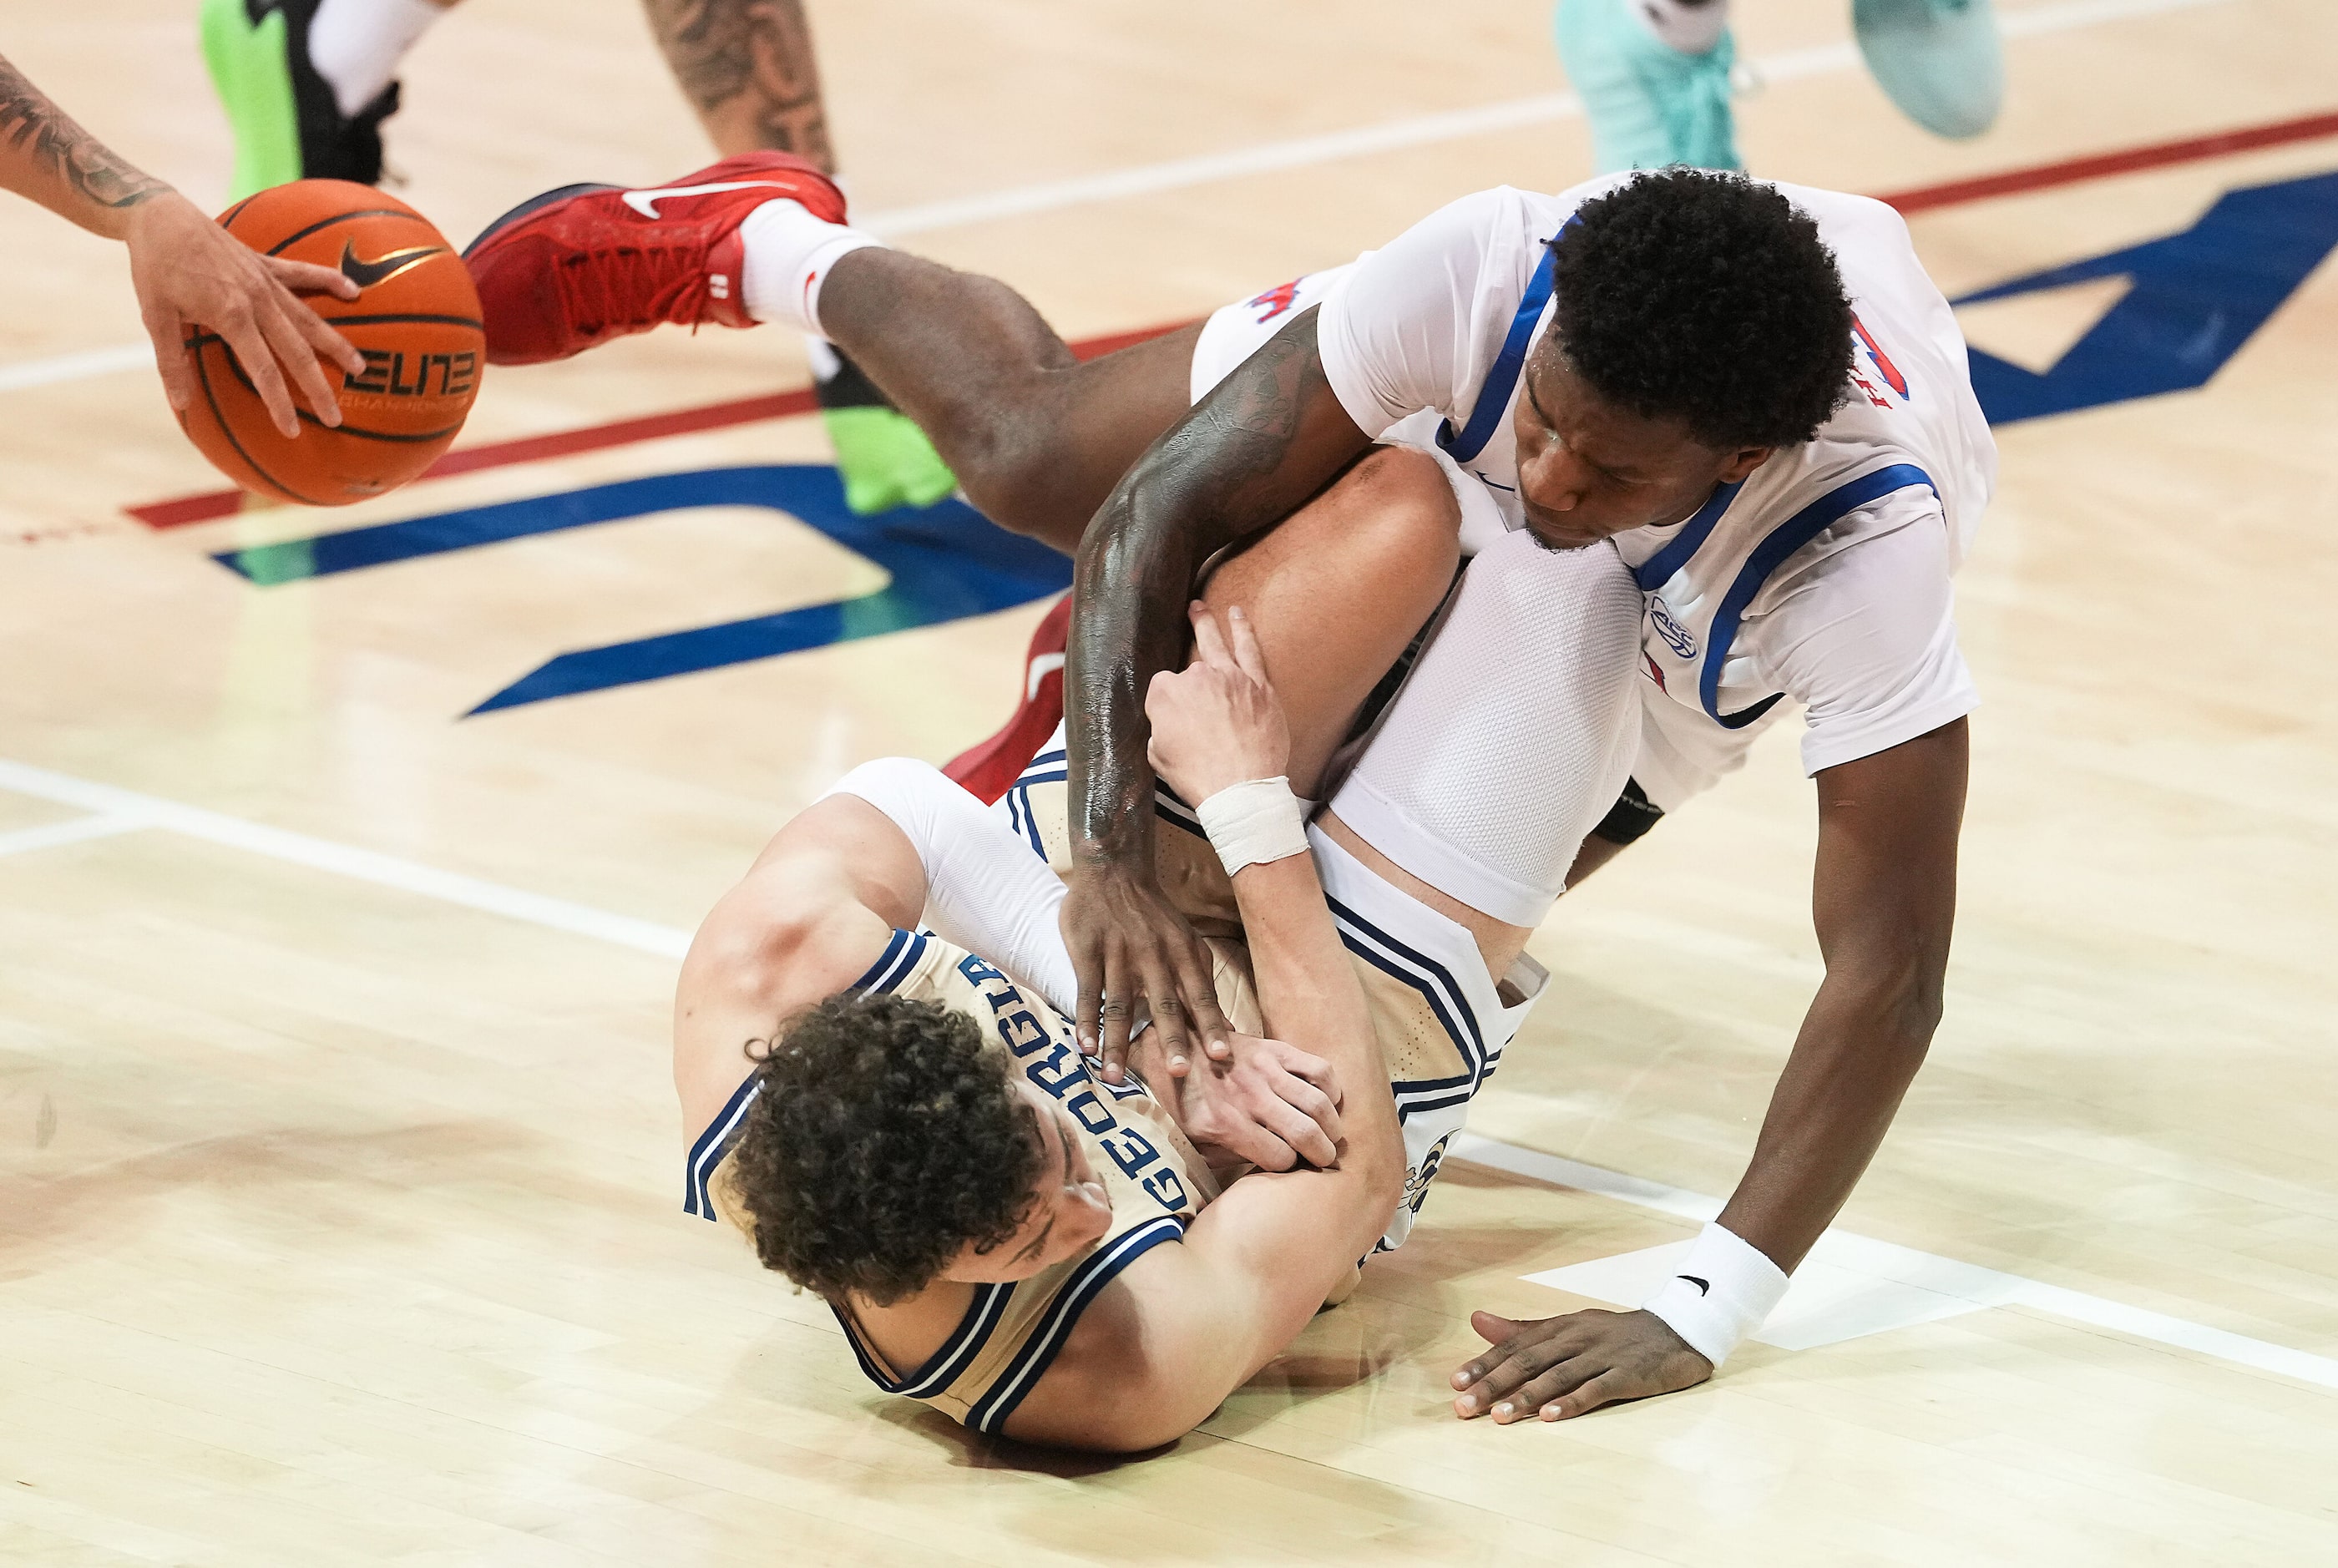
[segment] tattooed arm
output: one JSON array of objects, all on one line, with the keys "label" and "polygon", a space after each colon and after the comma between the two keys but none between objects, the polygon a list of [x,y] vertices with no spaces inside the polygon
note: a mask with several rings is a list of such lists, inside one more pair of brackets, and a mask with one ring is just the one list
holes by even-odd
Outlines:
[{"label": "tattooed arm", "polygon": [[760,149],[794,153],[832,175],[837,163],[829,139],[816,61],[801,0],[644,0],[645,10],[673,72],[718,150],[726,156]]},{"label": "tattooed arm", "polygon": [[1084,1042],[1104,1052],[1107,1077],[1118,1082],[1136,997],[1144,996],[1173,1060],[1186,1047],[1188,1021],[1203,1044],[1223,1038],[1228,1027],[1216,1004],[1207,953],[1159,890],[1153,865],[1153,775],[1146,760],[1145,694],[1154,672],[1178,668],[1184,652],[1185,611],[1199,567],[1222,546],[1282,522],[1370,446],[1324,379],[1312,307],[1299,314],[1150,447],[1107,499],[1079,546],[1066,686],[1073,871],[1061,920],[1080,982],[1076,1020]]},{"label": "tattooed arm", "polygon": [[355,298],[357,286],[331,269],[254,255],[171,187],[134,168],[79,126],[0,57],[0,183],[89,230],[128,245],[134,288],[172,408],[185,409],[195,391],[182,345],[188,325],[209,327],[226,339],[285,435],[297,436],[300,426],[284,374],[290,374],[324,424],[339,424],[338,405],[320,360],[331,360],[354,376],[364,373],[362,356],[294,297],[295,289]]}]

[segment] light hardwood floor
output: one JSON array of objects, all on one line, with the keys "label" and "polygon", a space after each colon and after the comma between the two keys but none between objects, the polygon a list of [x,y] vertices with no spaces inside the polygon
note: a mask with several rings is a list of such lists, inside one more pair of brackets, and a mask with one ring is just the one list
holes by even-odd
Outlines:
[{"label": "light hardwood floor", "polygon": [[[2007,428],[2000,493],[1959,586],[1963,641],[1984,691],[1948,1022],[1883,1152],[1842,1219],[1837,1323],[1890,1326],[1799,1349],[1753,1344],[1708,1387],[1555,1428],[1459,1426],[1443,1407],[1472,1306],[1540,1316],[1588,1299],[1524,1278],[1685,1239],[1694,1199],[1729,1190],[1818,970],[1806,906],[1813,808],[1786,736],[1567,901],[1536,941],[1557,982],[1476,1114],[1486,1161],[1449,1166],[1413,1242],[1174,1452],[1134,1465],[1064,1461],[983,1442],[862,1382],[827,1313],[679,1210],[680,1134],[663,1055],[674,944],[783,816],[867,756],[948,757],[1004,716],[1039,607],[464,720],[468,708],[555,652],[866,591],[875,568],[769,512],[703,509],[262,590],[220,568],[211,552],[643,474],[826,456],[816,420],[774,420],[445,479],[329,516],[276,509],[157,533],[122,509],[218,485],[138,370],[0,391],[0,1560],[28,1564],[1361,1563],[2263,1564],[2338,1561],[2337,700],[2319,651],[2338,584],[2338,281],[2325,265],[2205,388]],[[1090,177],[1560,92],[1540,3],[866,4],[813,8],[854,200],[928,254],[1009,279],[1076,338],[1173,321],[1380,241],[1449,197],[1499,181],[1559,188],[1587,171],[1583,123],[1565,117],[1300,165],[1083,196]],[[1758,172],[1881,192],[2338,108],[2338,20],[2313,0],[2022,5],[2003,125],[1961,146],[1923,137],[1842,58],[1842,0],[1740,0],[1740,45],[1772,78],[1740,111]],[[581,177],[653,183],[707,160],[631,0],[473,0],[416,52],[390,147],[411,199],[459,240],[517,197]],[[226,148],[181,0],[126,0],[69,13],[10,7],[0,49],[121,150],[207,201],[223,196]],[[1950,293],[2186,229],[2224,191],[2338,171],[2337,137],[1946,209],[1911,220],[1920,249]],[[800,386],[801,348],[776,333],[642,338],[566,366],[490,377],[467,445]],[[2,202],[0,372],[139,338],[120,257],[20,202]],[[1972,315],[1993,351],[2047,361],[2108,301],[2101,295]],[[1638,1200],[1518,1175],[1540,1153],[1639,1179]],[[951,220],[931,204],[1068,181],[1047,211]],[[121,832],[40,833],[111,811]]]}]

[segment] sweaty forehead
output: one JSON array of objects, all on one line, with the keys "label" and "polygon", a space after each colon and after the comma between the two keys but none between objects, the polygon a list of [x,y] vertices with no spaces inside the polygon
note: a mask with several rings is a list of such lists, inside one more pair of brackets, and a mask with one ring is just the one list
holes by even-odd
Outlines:
[{"label": "sweaty forehead", "polygon": [[1545,423],[1586,457],[1606,466],[1653,470],[1674,465],[1704,451],[1677,421],[1639,414],[1605,396],[1574,368],[1560,348],[1547,338],[1530,358],[1523,381],[1525,397]]}]

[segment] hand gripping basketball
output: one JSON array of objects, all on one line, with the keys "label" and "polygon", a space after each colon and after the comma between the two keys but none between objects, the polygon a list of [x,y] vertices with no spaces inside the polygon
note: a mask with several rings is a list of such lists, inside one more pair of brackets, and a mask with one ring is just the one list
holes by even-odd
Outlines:
[{"label": "hand gripping basketball", "polygon": [[[220,224],[287,282],[329,283],[311,313],[321,344],[280,307],[272,317],[233,301],[219,321],[175,311],[188,324],[172,393],[183,429],[211,462],[243,488],[272,498],[319,505],[341,505],[386,494],[423,473],[452,444],[476,397],[485,358],[477,294],[458,253],[419,212],[374,189],[345,181],[309,179],[261,191],[223,214]],[[312,355],[304,368],[298,359],[309,344],[327,349],[344,374],[337,393]],[[293,366],[295,385],[288,395],[276,359]],[[150,329],[169,325],[150,313]]]}]

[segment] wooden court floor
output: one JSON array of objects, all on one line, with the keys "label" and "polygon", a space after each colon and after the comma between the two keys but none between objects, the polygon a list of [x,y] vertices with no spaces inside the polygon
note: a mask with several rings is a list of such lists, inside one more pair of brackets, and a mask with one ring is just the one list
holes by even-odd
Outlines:
[{"label": "wooden court floor", "polygon": [[[799,415],[554,443],[345,512],[152,510],[219,487],[125,348],[140,338],[120,257],[17,201],[0,213],[0,1563],[34,1564],[1363,1563],[2301,1563],[2338,1562],[2337,699],[2319,652],[2338,587],[2338,275],[2277,261],[2329,219],[2338,134],[2287,139],[1916,212],[1916,242],[1951,296],[2189,232],[2110,276],[1973,308],[1973,343],[2053,390],[2067,352],[2132,299],[2266,316],[2202,387],[2115,401],[2101,371],[2066,411],[2005,425],[2001,491],[1959,587],[1961,632],[1983,690],[1948,1022],[1881,1158],[1768,1334],[1701,1389],[1556,1427],[1462,1426],[1443,1407],[1471,1306],[1536,1316],[1621,1297],[1733,1182],[1818,969],[1806,909],[1812,808],[1785,736],[1563,905],[1535,944],[1557,977],[1405,1249],[1185,1443],[1143,1463],[1076,1463],[985,1442],[863,1384],[825,1311],[682,1212],[665,1017],[683,934],[781,818],[868,756],[948,757],[1004,715],[1039,603],[839,645],[465,715],[556,656],[876,592],[885,573],[828,533],[766,507],[690,498],[630,519],[261,583],[220,558],[276,544],[314,566],[338,533],[659,475],[826,459],[818,423]],[[1170,323],[1376,243],[1451,196],[1501,181],[1557,189],[1588,171],[1538,3],[1045,4],[815,4],[838,139],[860,210],[905,245],[1011,279],[1076,338]],[[1901,191],[2338,111],[2338,19],[2315,0],[2009,0],[2010,105],[1992,133],[1949,146],[1898,120],[1851,59],[1842,0],[1739,0],[1744,147],[1758,172],[1862,191]],[[414,54],[390,148],[408,197],[459,240],[521,195],[584,177],[652,184],[707,156],[630,0],[471,0]],[[207,201],[223,197],[227,153],[181,0],[7,11],[0,49],[121,150]],[[785,393],[804,384],[801,347],[770,332],[643,338],[569,365],[489,377],[467,448]]]}]

